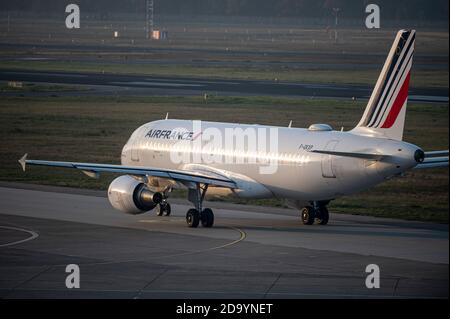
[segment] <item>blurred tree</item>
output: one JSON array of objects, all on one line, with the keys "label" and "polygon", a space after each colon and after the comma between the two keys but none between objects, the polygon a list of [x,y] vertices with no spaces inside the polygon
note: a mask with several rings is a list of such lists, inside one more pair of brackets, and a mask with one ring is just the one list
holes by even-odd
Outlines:
[{"label": "blurred tree", "polygon": [[[158,14],[196,15],[258,16],[279,17],[322,18],[331,13],[332,8],[341,8],[340,14],[341,18],[362,18],[365,14],[365,6],[370,3],[375,3],[379,5],[382,11],[383,18],[396,20],[400,19],[417,20],[448,20],[449,6],[449,0],[398,0],[394,1],[390,0],[154,0]],[[70,3],[77,3],[83,11],[100,14],[115,13],[127,13],[144,14],[146,0],[124,0],[118,1],[102,0],[15,0],[13,1],[0,1],[0,11],[15,11],[44,12],[64,13],[65,6]]]}]

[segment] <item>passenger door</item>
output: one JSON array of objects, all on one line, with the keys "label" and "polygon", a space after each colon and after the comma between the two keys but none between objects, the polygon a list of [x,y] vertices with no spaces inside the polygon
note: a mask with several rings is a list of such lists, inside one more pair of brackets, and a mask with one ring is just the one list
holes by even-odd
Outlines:
[{"label": "passenger door", "polygon": [[146,127],[141,127],[132,138],[133,138],[132,142],[131,153],[131,160],[134,162],[139,162],[140,160],[139,155],[140,151],[140,147],[142,142],[143,135],[146,130]]}]

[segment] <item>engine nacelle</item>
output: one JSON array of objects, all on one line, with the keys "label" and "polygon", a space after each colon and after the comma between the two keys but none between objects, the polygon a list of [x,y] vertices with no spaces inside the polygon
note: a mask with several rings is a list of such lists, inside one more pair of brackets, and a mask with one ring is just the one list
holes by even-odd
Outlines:
[{"label": "engine nacelle", "polygon": [[124,175],[113,180],[108,189],[108,198],[112,206],[116,209],[129,214],[140,214],[151,210],[164,199],[162,193],[153,193],[147,188],[145,184],[128,175]]}]

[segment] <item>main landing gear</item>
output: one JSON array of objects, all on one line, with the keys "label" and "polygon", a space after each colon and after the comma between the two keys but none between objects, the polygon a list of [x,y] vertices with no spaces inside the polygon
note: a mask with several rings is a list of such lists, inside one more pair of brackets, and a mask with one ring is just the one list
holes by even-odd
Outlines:
[{"label": "main landing gear", "polygon": [[328,202],[325,203],[321,202],[313,202],[311,206],[307,206],[302,209],[301,212],[301,217],[303,224],[308,225],[312,225],[316,221],[318,222],[317,223],[321,225],[325,225],[328,223],[329,219],[329,214],[328,210],[326,206]]},{"label": "main landing gear", "polygon": [[158,204],[156,208],[156,212],[157,216],[170,216],[171,212],[171,207],[169,203],[168,203],[166,199],[165,199],[160,203]]},{"label": "main landing gear", "polygon": [[201,223],[203,227],[212,227],[214,223],[214,216],[213,211],[209,208],[202,209],[202,203],[204,199],[208,186],[207,184],[201,185],[197,183],[196,188],[189,188],[188,198],[190,202],[194,204],[195,208],[189,209],[186,215],[186,222],[189,227],[196,228]]},{"label": "main landing gear", "polygon": [[156,207],[156,215],[159,216],[170,216],[171,212],[171,207],[167,200],[169,194],[172,190],[172,188],[171,187],[167,187],[163,192],[156,192],[153,196],[153,201],[157,204]]},{"label": "main landing gear", "polygon": [[[209,185],[197,183],[194,188],[189,188],[188,195],[188,200],[194,204],[194,208],[189,209],[186,215],[186,222],[189,227],[196,228],[201,223],[203,227],[212,227],[214,223],[214,216],[213,212],[210,208],[206,208],[202,209],[202,203]],[[156,207],[156,212],[157,216],[170,216],[171,212],[171,205],[167,202],[168,194],[172,189],[168,189],[162,193],[157,193],[153,196],[153,200],[158,203]]]}]

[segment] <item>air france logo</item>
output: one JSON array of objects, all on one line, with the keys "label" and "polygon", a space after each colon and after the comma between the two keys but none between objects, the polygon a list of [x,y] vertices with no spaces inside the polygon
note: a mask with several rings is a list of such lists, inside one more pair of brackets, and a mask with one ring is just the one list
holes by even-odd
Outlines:
[{"label": "air france logo", "polygon": [[182,130],[166,130],[150,129],[146,135],[145,136],[145,137],[158,139],[179,140],[185,140],[190,141],[195,140],[195,139],[198,135],[193,136],[195,135],[192,131]]}]

